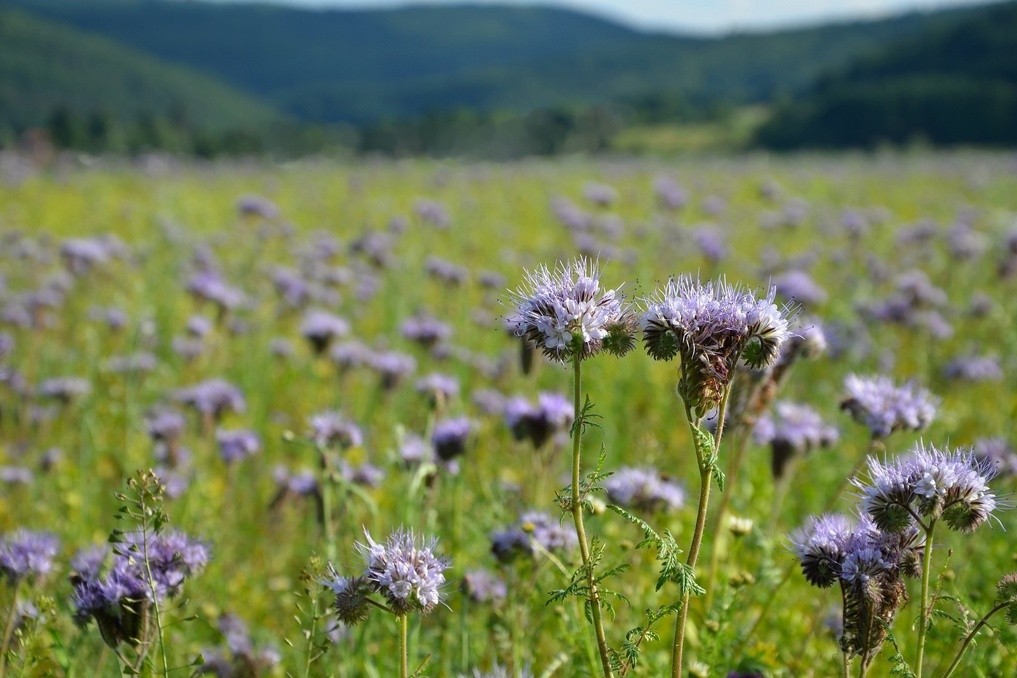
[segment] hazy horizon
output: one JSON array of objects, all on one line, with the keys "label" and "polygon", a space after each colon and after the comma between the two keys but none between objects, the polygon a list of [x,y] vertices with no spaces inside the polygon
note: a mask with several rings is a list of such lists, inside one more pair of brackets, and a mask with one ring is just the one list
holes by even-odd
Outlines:
[{"label": "hazy horizon", "polygon": [[699,0],[677,1],[655,0],[559,0],[545,1],[523,0],[212,0],[217,2],[277,4],[308,8],[373,9],[412,6],[472,4],[489,5],[556,6],[590,13],[644,30],[659,30],[672,32],[719,33],[743,30],[761,30],[809,25],[825,22],[875,18],[919,10],[929,10],[991,3],[984,0],[845,0],[836,4],[811,2],[807,0],[781,0],[771,3],[751,2],[747,0]]}]

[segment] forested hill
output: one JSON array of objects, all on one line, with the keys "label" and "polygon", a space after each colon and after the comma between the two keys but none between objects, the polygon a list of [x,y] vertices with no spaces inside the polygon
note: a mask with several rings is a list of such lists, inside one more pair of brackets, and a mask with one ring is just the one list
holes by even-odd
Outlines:
[{"label": "forested hill", "polygon": [[883,142],[900,143],[919,138],[933,143],[1017,144],[1017,1],[983,8],[977,13],[950,25],[937,27],[907,39],[903,39],[852,63],[848,68],[820,79],[808,95],[783,107],[758,134],[759,142],[774,148],[871,146]]},{"label": "forested hill", "polygon": [[174,115],[190,124],[213,130],[264,124],[281,116],[273,108],[206,75],[161,62],[156,58],[103,37],[60,25],[0,6],[0,132],[5,127],[16,129],[40,124],[62,110],[73,112],[77,116],[92,116],[95,125],[106,125],[115,121],[133,121],[141,117]]},{"label": "forested hill", "polygon": [[384,118],[409,118],[426,112],[463,108],[525,112],[539,107],[579,106],[662,93],[678,94],[691,101],[755,102],[802,90],[821,73],[844,67],[889,39],[913,37],[978,9],[953,10],[768,33],[730,35],[714,38],[639,32],[605,20],[571,11],[543,7],[451,6],[351,11],[318,11],[261,5],[135,0],[0,0],[0,5],[18,6],[43,18],[101,35],[162,60],[206,73],[302,120],[368,122]]}]

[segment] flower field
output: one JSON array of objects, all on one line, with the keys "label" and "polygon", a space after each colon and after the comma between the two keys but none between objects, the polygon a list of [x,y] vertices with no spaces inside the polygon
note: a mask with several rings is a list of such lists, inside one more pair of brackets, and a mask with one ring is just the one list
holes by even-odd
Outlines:
[{"label": "flower field", "polygon": [[572,160],[485,164],[369,161],[229,164],[64,162],[42,172],[6,156],[0,164],[0,676],[211,675],[228,676],[656,676],[1017,675],[1016,511],[1011,510],[1017,474],[1017,156],[961,153],[694,160]]}]

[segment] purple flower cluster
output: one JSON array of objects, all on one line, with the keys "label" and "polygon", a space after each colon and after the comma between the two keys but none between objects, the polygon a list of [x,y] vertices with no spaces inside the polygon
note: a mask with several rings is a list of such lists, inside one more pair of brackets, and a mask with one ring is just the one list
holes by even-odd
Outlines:
[{"label": "purple flower cluster", "polygon": [[868,427],[873,437],[885,437],[898,430],[909,430],[918,431],[927,427],[935,417],[939,401],[927,391],[912,383],[896,386],[890,378],[884,376],[862,377],[852,374],[845,378],[844,385],[846,396],[840,407],[848,411],[856,421]]},{"label": "purple flower cluster", "polygon": [[437,540],[420,540],[410,531],[397,531],[382,543],[376,543],[365,529],[367,544],[356,544],[366,562],[366,570],[358,577],[342,577],[332,567],[321,583],[335,595],[334,607],[339,620],[346,624],[353,624],[366,619],[369,604],[368,597],[375,593],[380,594],[389,608],[399,617],[415,610],[427,615],[441,603],[446,571],[450,565],[450,560],[436,554]]},{"label": "purple flower cluster", "polygon": [[977,460],[988,464],[995,468],[998,475],[1003,476],[1017,476],[1017,452],[1004,438],[982,438],[974,441],[972,452]]},{"label": "purple flower cluster", "polygon": [[864,514],[855,525],[846,516],[836,514],[810,518],[805,526],[791,535],[791,543],[806,578],[814,586],[825,588],[839,582],[843,598],[843,627],[840,640],[842,650],[850,655],[860,655],[865,665],[878,653],[896,613],[908,599],[903,578],[920,576],[924,541],[924,534],[913,528],[897,533],[884,533]]},{"label": "purple flower cluster", "polygon": [[363,435],[359,426],[345,417],[342,413],[331,411],[317,414],[311,417],[309,436],[314,443],[320,447],[337,447],[342,449],[363,446]]},{"label": "purple flower cluster", "polygon": [[502,601],[507,597],[507,585],[503,579],[490,571],[482,569],[468,571],[463,577],[462,590],[472,601],[483,603]]},{"label": "purple flower cluster", "polygon": [[309,343],[316,354],[321,355],[335,338],[347,336],[350,331],[350,325],[345,319],[327,311],[317,310],[311,310],[305,314],[300,330],[302,335]]},{"label": "purple flower cluster", "polygon": [[826,424],[814,409],[805,405],[789,402],[779,402],[774,405],[773,412],[762,415],[757,422],[753,434],[758,444],[769,444],[772,449],[772,471],[775,478],[783,477],[787,464],[792,458],[833,444],[838,440],[839,434],[836,428]]},{"label": "purple flower cluster", "polygon": [[442,420],[436,423],[432,432],[431,441],[434,453],[440,461],[447,462],[465,453],[469,440],[474,428],[474,424],[470,419],[463,417]]},{"label": "purple flower cluster", "polygon": [[200,383],[188,388],[177,391],[174,397],[177,401],[192,407],[204,416],[210,416],[217,421],[225,412],[243,413],[246,409],[246,402],[241,392],[233,385],[223,379],[212,379]]},{"label": "purple flower cluster", "polygon": [[187,579],[204,569],[210,558],[208,546],[179,532],[172,531],[158,535],[149,535],[146,541],[140,533],[127,533],[113,549],[112,561],[103,574],[103,562],[108,554],[103,550],[91,550],[79,555],[72,564],[74,573],[71,579],[74,589],[75,619],[83,625],[93,618],[97,623],[104,641],[113,648],[123,641],[134,646],[143,640],[148,607],[155,596],[161,601],[178,595]]},{"label": "purple flower cluster", "polygon": [[603,482],[603,486],[611,502],[623,507],[652,511],[663,510],[672,511],[680,509],[685,504],[685,491],[680,484],[662,478],[660,472],[652,468],[621,467]]},{"label": "purple flower cluster", "polygon": [[254,455],[261,449],[261,441],[257,434],[249,430],[220,430],[215,434],[221,457],[225,463],[230,464],[235,463]]},{"label": "purple flower cluster", "polygon": [[448,325],[431,316],[424,314],[418,314],[403,322],[401,329],[402,336],[409,340],[416,342],[427,348],[430,348],[449,339],[452,334],[452,328]]},{"label": "purple flower cluster", "polygon": [[195,673],[199,675],[214,674],[220,678],[230,678],[234,676],[258,676],[268,674],[282,659],[277,649],[273,647],[256,647],[246,624],[237,615],[225,614],[219,618],[219,629],[224,638],[227,651],[207,650],[202,653],[203,662],[197,668]]},{"label": "purple flower cluster", "polygon": [[504,404],[504,418],[515,439],[520,440],[528,439],[535,448],[539,449],[555,434],[566,430],[571,426],[574,419],[573,404],[564,396],[557,393],[540,393],[535,404],[522,397],[512,398]]},{"label": "purple flower cluster", "polygon": [[640,324],[647,353],[656,360],[670,360],[678,356],[681,362],[682,377],[679,388],[684,398],[702,414],[718,404],[732,379],[734,367],[742,360],[753,369],[768,366],[776,360],[784,343],[790,336],[788,307],[780,308],[774,303],[775,289],[771,287],[765,297],[758,299],[751,293],[721,281],[703,283],[689,276],[682,276],[668,281],[666,286],[644,301],[645,309]]},{"label": "purple flower cluster", "polygon": [[586,259],[578,259],[567,263],[561,262],[553,272],[545,266],[526,273],[526,286],[516,291],[517,308],[506,322],[516,336],[523,337],[543,351],[550,359],[565,363],[574,357],[589,358],[603,349],[621,355],[632,347],[632,319],[614,290],[601,291],[600,272],[595,264]]},{"label": "purple flower cluster", "polygon": [[40,577],[49,573],[52,569],[54,559],[59,549],[59,541],[54,535],[44,532],[18,530],[0,539],[0,576],[15,584],[30,577]]},{"label": "purple flower cluster", "polygon": [[947,451],[919,443],[909,454],[884,462],[868,458],[868,482],[853,480],[861,493],[861,509],[885,532],[899,533],[913,528],[919,519],[934,520],[942,518],[952,530],[969,532],[988,521],[1000,504],[987,484],[997,472],[993,464],[980,460],[970,451]]},{"label": "purple flower cluster", "polygon": [[542,549],[550,552],[574,549],[579,543],[574,531],[567,529],[545,513],[530,511],[522,515],[517,522],[505,530],[496,532],[491,535],[491,551],[499,561],[507,562],[521,555],[533,557]]}]

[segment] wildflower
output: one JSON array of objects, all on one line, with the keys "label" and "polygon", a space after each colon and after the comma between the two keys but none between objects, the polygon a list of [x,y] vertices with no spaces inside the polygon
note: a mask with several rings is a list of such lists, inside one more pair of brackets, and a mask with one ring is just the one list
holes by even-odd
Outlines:
[{"label": "wildflower", "polygon": [[1017,452],[1011,447],[1007,441],[1001,438],[981,438],[974,442],[972,452],[978,461],[990,464],[995,470],[998,475],[1012,476],[1017,474]]},{"label": "wildflower", "polygon": [[948,379],[973,382],[992,381],[999,381],[1003,379],[1003,371],[998,358],[993,356],[958,356],[947,363],[942,370],[943,376]]},{"label": "wildflower", "polygon": [[328,573],[321,583],[335,595],[333,606],[336,617],[340,623],[351,626],[366,620],[369,612],[369,606],[368,597],[374,588],[365,576],[351,577],[340,576],[330,564]]},{"label": "wildflower", "polygon": [[729,384],[738,361],[743,360],[751,368],[756,369],[768,366],[776,360],[785,341],[790,337],[788,308],[779,308],[774,302],[775,290],[771,287],[766,297],[758,300],[750,293],[728,285],[724,281],[703,283],[687,275],[669,281],[664,289],[644,301],[646,309],[640,323],[647,352],[655,360],[670,360],[678,356],[681,364],[682,376],[679,387],[683,397],[701,415],[719,403]]},{"label": "wildflower", "polygon": [[543,351],[550,359],[565,362],[575,357],[582,359],[591,357],[603,349],[618,355],[626,353],[633,345],[633,322],[614,289],[601,291],[600,274],[596,264],[582,258],[566,263],[560,263],[553,273],[546,266],[526,274],[526,287],[516,291],[517,308],[507,322],[516,336],[523,337]]},{"label": "wildflower", "polygon": [[918,431],[927,427],[935,417],[939,401],[927,391],[912,383],[897,386],[887,376],[865,377],[850,374],[845,379],[844,385],[846,397],[841,404],[841,409],[847,410],[856,421],[867,426],[874,437],[885,437],[898,430],[909,430]]},{"label": "wildflower", "polygon": [[532,404],[524,398],[514,398],[504,404],[504,418],[516,440],[529,439],[535,448],[540,449],[555,433],[567,430],[571,425],[574,418],[573,404],[564,396],[557,393],[540,393],[536,403]]},{"label": "wildflower", "polygon": [[312,441],[320,447],[334,447],[344,448],[359,447],[363,445],[363,436],[360,427],[340,413],[332,411],[320,413],[311,417],[310,422],[311,430],[309,434]]},{"label": "wildflower", "polygon": [[374,354],[370,360],[370,367],[380,375],[382,388],[391,390],[416,369],[416,362],[412,356],[401,353],[391,351]]},{"label": "wildflower", "polygon": [[777,402],[772,414],[765,414],[757,421],[754,431],[754,437],[759,444],[770,444],[772,449],[772,473],[775,478],[783,477],[787,464],[792,458],[835,443],[839,436],[837,429],[824,423],[819,414],[809,406],[788,402]]},{"label": "wildflower", "polygon": [[578,544],[578,539],[574,531],[565,528],[545,513],[530,511],[520,516],[519,520],[507,529],[495,533],[491,535],[492,552],[499,561],[507,562],[519,555],[535,556],[539,550],[535,545],[549,552],[574,549]]},{"label": "wildflower", "polygon": [[445,403],[454,398],[458,397],[460,390],[459,382],[456,378],[448,375],[437,373],[431,373],[421,378],[416,382],[415,387],[417,391],[428,396],[433,406]]},{"label": "wildflower", "polygon": [[909,454],[887,462],[880,462],[872,458],[868,460],[869,482],[854,481],[861,491],[863,509],[882,531],[898,533],[912,527],[916,516],[934,519],[942,517],[951,529],[969,532],[986,522],[999,505],[997,498],[989,489],[987,483],[995,474],[995,469],[988,463],[980,460],[970,451],[945,451],[919,443]]},{"label": "wildflower", "polygon": [[604,488],[612,502],[623,507],[636,508],[651,511],[661,509],[676,510],[682,507],[685,501],[685,490],[676,483],[663,479],[657,470],[650,468],[640,468],[622,467],[604,481]]},{"label": "wildflower", "polygon": [[473,423],[468,418],[460,417],[461,418],[448,419],[437,422],[432,433],[431,440],[435,455],[441,461],[446,462],[464,454],[469,437],[473,429]]},{"label": "wildflower", "polygon": [[401,327],[401,333],[406,339],[417,342],[426,348],[432,348],[437,344],[450,338],[452,334],[452,327],[426,314],[418,314],[405,321]]},{"label": "wildflower", "polygon": [[222,459],[228,464],[240,461],[257,453],[261,447],[261,442],[257,434],[248,430],[219,430],[216,435],[217,442]]},{"label": "wildflower", "polygon": [[146,430],[154,442],[174,443],[182,436],[186,423],[184,416],[175,410],[164,409],[150,413],[146,419]]},{"label": "wildflower", "polygon": [[444,573],[451,563],[445,558],[435,554],[437,540],[419,541],[411,531],[399,531],[394,533],[384,542],[379,544],[365,531],[368,544],[357,544],[367,563],[367,569],[364,576],[371,586],[385,598],[390,608],[398,615],[415,610],[427,615],[440,603],[445,579]]},{"label": "wildflower", "polygon": [[86,379],[69,377],[62,377],[48,379],[41,382],[36,389],[39,396],[43,398],[51,398],[63,404],[67,404],[77,399],[88,395],[91,391],[91,385]]},{"label": "wildflower", "polygon": [[443,259],[433,256],[429,256],[425,261],[425,271],[432,277],[448,285],[453,287],[461,285],[466,282],[469,276],[468,272],[465,268]]},{"label": "wildflower", "polygon": [[462,588],[463,592],[474,602],[492,602],[504,600],[507,596],[507,587],[505,581],[501,578],[487,570],[479,569],[467,572],[463,577]]},{"label": "wildflower", "polygon": [[188,388],[177,391],[175,396],[176,400],[193,407],[204,416],[217,420],[226,412],[243,413],[246,408],[246,402],[241,392],[231,384],[221,379],[211,379]]},{"label": "wildflower", "polygon": [[319,310],[311,310],[304,317],[301,327],[301,333],[310,344],[316,354],[321,355],[334,338],[346,336],[350,331],[350,325],[346,320],[334,314]]},{"label": "wildflower", "polygon": [[277,205],[269,199],[263,196],[255,194],[247,194],[239,197],[236,202],[236,208],[239,215],[243,217],[252,218],[258,218],[270,221],[278,219],[280,215],[280,211]]},{"label": "wildflower", "polygon": [[18,530],[0,539],[0,575],[15,584],[29,577],[40,577],[51,572],[54,560],[59,548],[59,541],[54,535],[44,532]]},{"label": "wildflower", "polygon": [[806,272],[792,269],[775,277],[773,283],[779,295],[800,304],[808,306],[813,306],[824,303],[828,297],[827,292],[814,281]]}]

